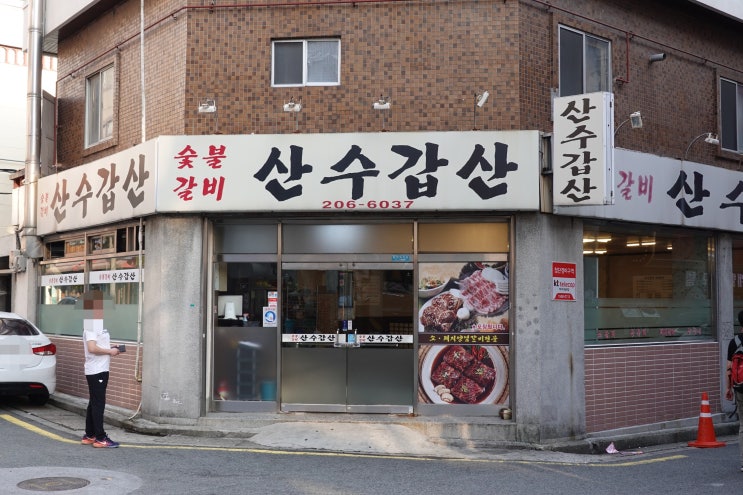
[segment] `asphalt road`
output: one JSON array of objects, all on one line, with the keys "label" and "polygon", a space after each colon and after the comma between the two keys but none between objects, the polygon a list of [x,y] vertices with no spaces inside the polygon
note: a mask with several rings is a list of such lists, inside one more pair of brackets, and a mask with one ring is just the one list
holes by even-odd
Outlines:
[{"label": "asphalt road", "polygon": [[128,440],[119,449],[98,449],[80,445],[78,433],[56,428],[0,401],[0,493],[10,495],[46,492],[69,494],[304,494],[308,495],[393,494],[447,495],[468,493],[501,494],[617,494],[690,495],[742,493],[743,473],[739,471],[737,442],[735,438],[724,438],[729,443],[723,448],[697,449],[681,445],[672,445],[633,455],[578,456],[555,453],[520,452],[465,458],[442,458],[435,456],[370,455],[310,450],[291,450],[260,447],[246,440],[145,437],[109,429],[112,438]]}]

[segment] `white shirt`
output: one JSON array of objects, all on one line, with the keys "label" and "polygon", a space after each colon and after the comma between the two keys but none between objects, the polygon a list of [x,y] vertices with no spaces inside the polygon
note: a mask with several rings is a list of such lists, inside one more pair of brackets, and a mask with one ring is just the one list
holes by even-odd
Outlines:
[{"label": "white shirt", "polygon": [[110,336],[107,330],[103,326],[103,319],[84,319],[84,340],[85,362],[84,368],[86,375],[92,375],[104,372],[109,371],[111,355],[105,354],[94,354],[89,352],[87,345],[88,341],[95,341],[97,346],[104,349],[110,349]]}]

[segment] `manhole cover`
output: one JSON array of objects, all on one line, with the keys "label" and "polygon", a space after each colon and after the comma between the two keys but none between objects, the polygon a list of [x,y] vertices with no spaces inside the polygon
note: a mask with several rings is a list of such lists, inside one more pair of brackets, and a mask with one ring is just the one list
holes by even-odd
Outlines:
[{"label": "manhole cover", "polygon": [[16,484],[19,488],[27,490],[48,492],[70,490],[82,488],[90,484],[88,480],[80,478],[66,477],[45,477],[26,480]]}]

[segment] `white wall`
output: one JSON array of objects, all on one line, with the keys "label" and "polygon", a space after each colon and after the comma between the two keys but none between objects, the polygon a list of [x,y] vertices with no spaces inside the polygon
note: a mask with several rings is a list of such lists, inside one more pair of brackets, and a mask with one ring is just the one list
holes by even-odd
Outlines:
[{"label": "white wall", "polygon": [[22,11],[25,1],[23,0],[0,0],[0,45],[21,46],[20,44],[24,27]]},{"label": "white wall", "polygon": [[[27,128],[26,112],[28,88],[28,68],[25,62],[27,58],[21,50],[24,39],[28,35],[24,31],[24,0],[0,0],[0,46],[0,85],[0,137],[0,169],[23,169],[25,165]],[[11,195],[1,193],[9,193],[13,187],[7,173],[0,172],[0,238],[8,235],[8,229],[11,225]],[[42,71],[42,88],[51,95],[56,95],[56,62],[45,57],[47,69]],[[1,247],[5,244],[0,241],[0,256],[7,256],[7,250]]]}]

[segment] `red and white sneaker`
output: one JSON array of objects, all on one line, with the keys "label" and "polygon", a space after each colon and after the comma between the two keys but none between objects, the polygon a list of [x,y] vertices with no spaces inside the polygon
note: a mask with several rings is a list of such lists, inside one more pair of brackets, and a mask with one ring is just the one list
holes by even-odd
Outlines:
[{"label": "red and white sneaker", "polygon": [[88,436],[86,435],[82,437],[81,444],[86,445],[93,445],[95,441],[95,437],[93,436]]}]

